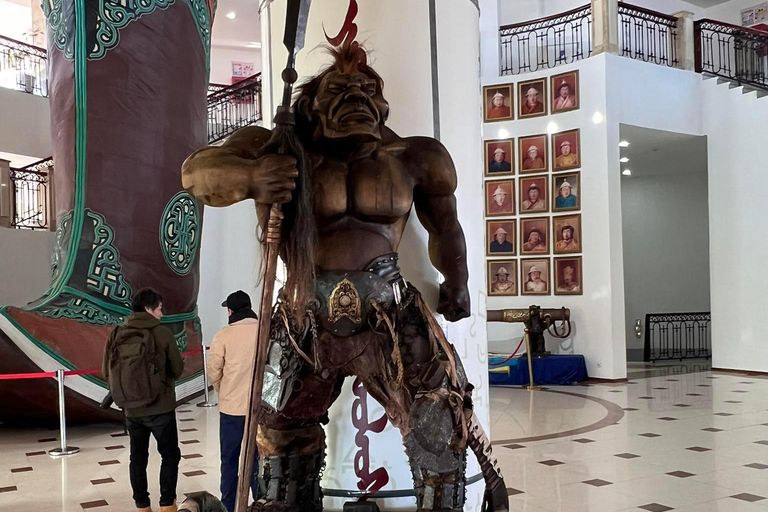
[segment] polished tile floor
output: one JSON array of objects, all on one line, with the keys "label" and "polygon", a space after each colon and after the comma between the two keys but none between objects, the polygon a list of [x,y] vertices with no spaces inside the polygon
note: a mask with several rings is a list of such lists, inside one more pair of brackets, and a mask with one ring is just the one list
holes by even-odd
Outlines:
[{"label": "polished tile floor", "polygon": [[[626,511],[733,512],[768,512],[768,378],[713,372],[704,364],[658,367],[631,366],[627,383],[552,388],[533,392],[515,388],[491,388],[492,441],[504,472],[513,511],[538,512]],[[112,424],[70,428],[71,443],[82,448],[82,452],[67,459],[51,459],[45,452],[56,445],[56,431],[0,427],[0,510],[12,512],[72,511],[93,510],[107,512],[132,511],[128,478],[128,439]],[[206,489],[216,494],[218,487],[218,418],[216,410],[186,405],[178,409],[182,459],[178,489],[180,494]],[[150,469],[160,467],[156,453],[150,460]],[[157,497],[157,485],[151,477],[150,493]]]}]

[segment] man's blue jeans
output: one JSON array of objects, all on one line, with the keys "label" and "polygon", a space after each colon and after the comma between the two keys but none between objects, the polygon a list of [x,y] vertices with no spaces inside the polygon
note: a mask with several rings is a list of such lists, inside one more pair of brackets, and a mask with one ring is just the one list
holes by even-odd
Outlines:
[{"label": "man's blue jeans", "polygon": [[[229,512],[234,512],[237,491],[238,479],[239,459],[245,424],[245,416],[232,416],[220,412],[220,441],[221,463],[221,501]],[[253,474],[251,478],[251,487],[253,499],[257,499],[259,486],[257,477],[258,473],[258,452],[255,457]]]}]

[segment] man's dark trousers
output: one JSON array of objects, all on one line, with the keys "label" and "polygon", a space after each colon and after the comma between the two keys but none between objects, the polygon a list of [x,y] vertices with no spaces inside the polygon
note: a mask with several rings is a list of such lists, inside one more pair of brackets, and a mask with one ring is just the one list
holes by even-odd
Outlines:
[{"label": "man's dark trousers", "polygon": [[137,509],[150,507],[147,479],[147,467],[149,452],[149,444],[150,434],[155,438],[159,452],[162,458],[160,474],[160,506],[170,506],[175,503],[179,464],[181,457],[179,446],[175,410],[167,413],[157,415],[126,418],[127,428],[130,440],[130,479],[133,492],[133,498]]},{"label": "man's dark trousers", "polygon": [[[245,416],[234,416],[220,413],[220,440],[221,462],[221,483],[220,488],[222,497],[221,501],[229,512],[234,512],[237,491],[238,479],[239,460],[245,425]],[[251,478],[251,489],[254,500],[258,498],[258,452],[254,461],[253,474]]]}]

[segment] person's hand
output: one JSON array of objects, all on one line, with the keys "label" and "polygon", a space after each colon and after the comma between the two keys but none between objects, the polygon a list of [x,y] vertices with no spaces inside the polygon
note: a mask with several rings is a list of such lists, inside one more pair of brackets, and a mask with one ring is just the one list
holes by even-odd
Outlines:
[{"label": "person's hand", "polygon": [[448,321],[453,322],[469,317],[471,313],[470,298],[468,289],[466,284],[458,286],[452,286],[443,282],[440,286],[437,312],[443,315]]},{"label": "person's hand", "polygon": [[255,166],[251,176],[250,196],[259,203],[266,204],[281,204],[289,202],[296,187],[295,180],[298,176],[295,157],[284,155],[270,154],[261,157],[255,161]]}]

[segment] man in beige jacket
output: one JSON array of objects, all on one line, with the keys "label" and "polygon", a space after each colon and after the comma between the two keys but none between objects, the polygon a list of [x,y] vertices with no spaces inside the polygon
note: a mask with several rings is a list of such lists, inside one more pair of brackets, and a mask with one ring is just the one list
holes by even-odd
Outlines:
[{"label": "man in beige jacket", "polygon": [[[229,295],[222,306],[227,308],[229,325],[220,330],[215,336],[211,345],[208,361],[208,373],[210,382],[219,395],[220,423],[221,481],[220,486],[222,502],[229,512],[234,511],[237,488],[239,459],[245,424],[245,418],[249,405],[249,392],[255,355],[258,325],[257,316],[252,309],[250,297],[244,292],[240,290]],[[254,463],[254,473],[251,477],[251,488],[254,500],[258,497],[257,463]]]}]

